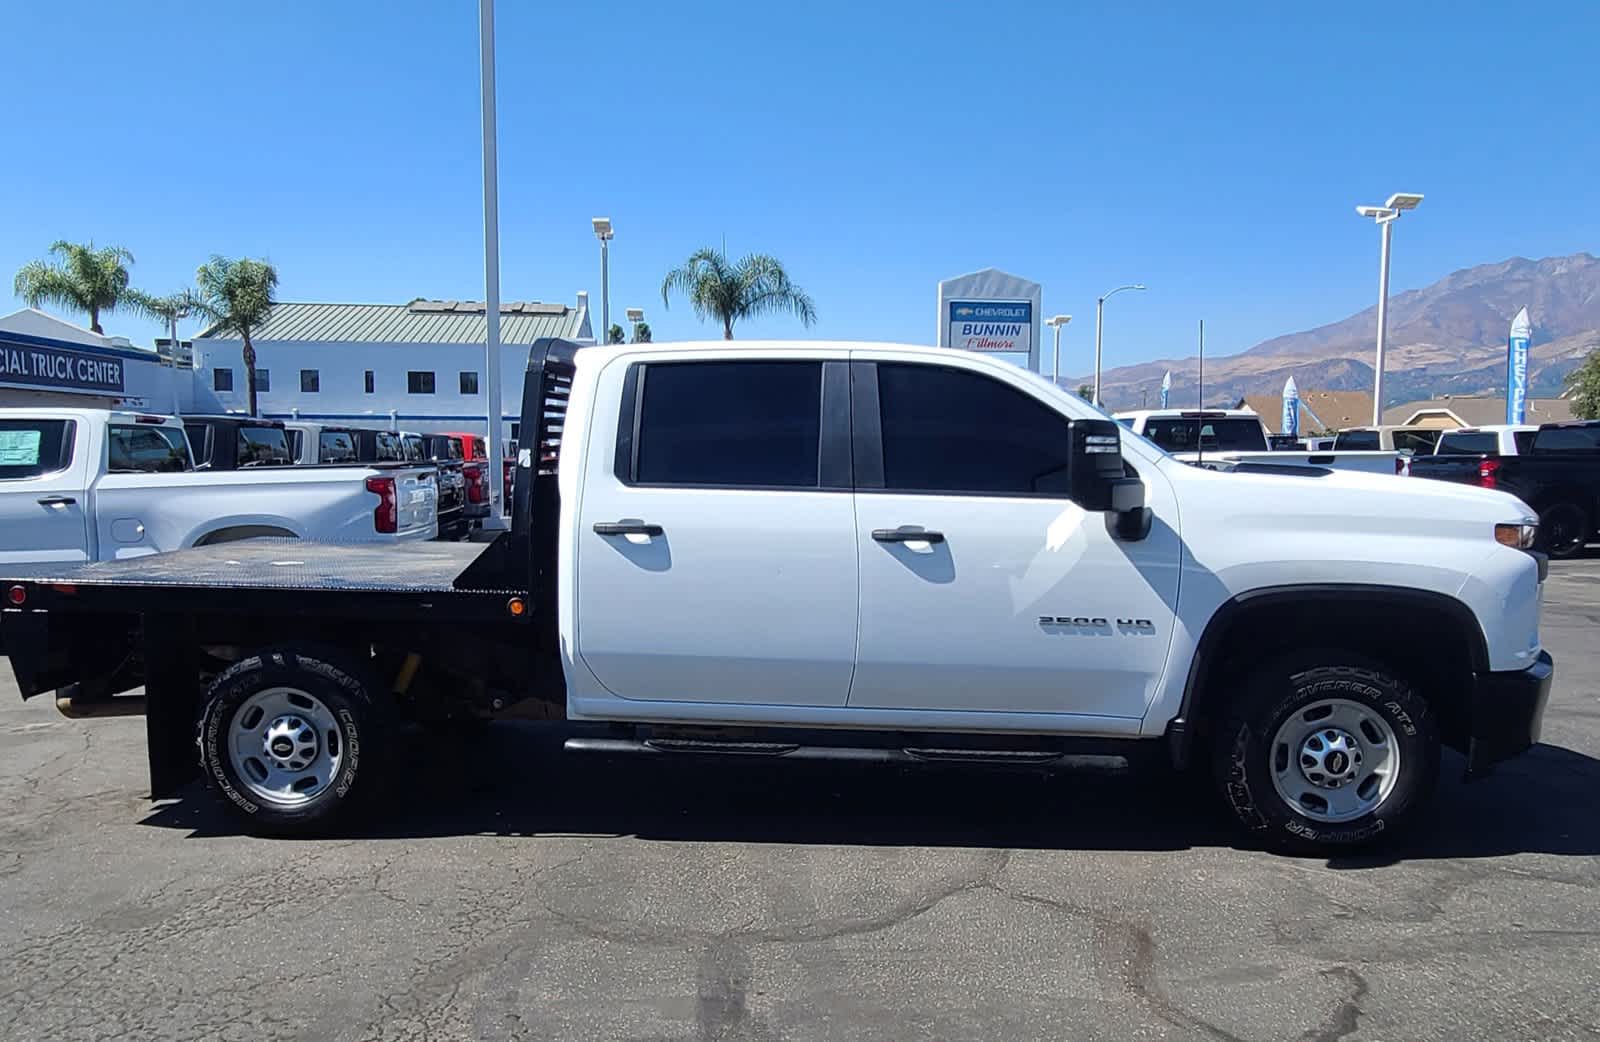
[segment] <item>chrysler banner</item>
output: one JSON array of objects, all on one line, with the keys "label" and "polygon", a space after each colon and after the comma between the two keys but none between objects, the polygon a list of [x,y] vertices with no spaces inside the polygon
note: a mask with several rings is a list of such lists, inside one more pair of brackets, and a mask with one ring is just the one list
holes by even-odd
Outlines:
[{"label": "chrysler banner", "polygon": [[52,347],[0,340],[0,385],[105,393],[121,393],[124,389],[124,362],[117,358]]},{"label": "chrysler banner", "polygon": [[1010,302],[955,300],[948,303],[949,346],[957,350],[1031,354],[1033,321],[1031,301]]}]

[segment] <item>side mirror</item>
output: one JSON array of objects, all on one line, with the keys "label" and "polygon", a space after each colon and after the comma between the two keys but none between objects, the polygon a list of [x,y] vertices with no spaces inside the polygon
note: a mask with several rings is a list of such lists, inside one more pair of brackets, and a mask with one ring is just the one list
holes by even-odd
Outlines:
[{"label": "side mirror", "polygon": [[1124,513],[1139,509],[1144,505],[1143,486],[1139,479],[1127,476],[1121,452],[1121,427],[1115,421],[1097,418],[1073,420],[1069,426],[1069,488],[1071,498],[1086,511]]}]

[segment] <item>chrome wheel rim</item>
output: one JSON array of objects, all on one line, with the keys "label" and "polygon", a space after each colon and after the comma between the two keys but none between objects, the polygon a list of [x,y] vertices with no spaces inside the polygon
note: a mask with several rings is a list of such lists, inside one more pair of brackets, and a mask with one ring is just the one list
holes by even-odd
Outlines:
[{"label": "chrome wheel rim", "polygon": [[256,797],[275,806],[290,807],[306,804],[325,791],[337,775],[344,756],[343,738],[336,718],[323,702],[299,688],[275,687],[261,690],[245,700],[233,714],[228,743],[230,761],[240,782]]},{"label": "chrome wheel rim", "polygon": [[1271,744],[1269,766],[1277,793],[1294,811],[1317,822],[1336,823],[1356,819],[1375,811],[1390,797],[1400,773],[1400,752],[1395,731],[1383,715],[1368,705],[1347,699],[1323,699],[1300,708],[1280,725]]}]

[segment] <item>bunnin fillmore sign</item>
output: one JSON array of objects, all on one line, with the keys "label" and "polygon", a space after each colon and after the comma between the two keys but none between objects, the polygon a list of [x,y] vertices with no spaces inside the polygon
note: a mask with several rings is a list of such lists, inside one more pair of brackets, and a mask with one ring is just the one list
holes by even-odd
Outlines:
[{"label": "bunnin fillmore sign", "polygon": [[1039,368],[1041,288],[1038,283],[992,268],[988,268],[939,282],[937,343],[941,347],[992,354],[1036,372]]},{"label": "bunnin fillmore sign", "polygon": [[1007,302],[955,300],[947,302],[949,318],[949,345],[957,349],[984,352],[1001,352],[1031,354],[1033,318],[1031,301]]},{"label": "bunnin fillmore sign", "polygon": [[124,389],[124,361],[118,358],[64,348],[12,341],[0,336],[0,386],[121,394]]}]

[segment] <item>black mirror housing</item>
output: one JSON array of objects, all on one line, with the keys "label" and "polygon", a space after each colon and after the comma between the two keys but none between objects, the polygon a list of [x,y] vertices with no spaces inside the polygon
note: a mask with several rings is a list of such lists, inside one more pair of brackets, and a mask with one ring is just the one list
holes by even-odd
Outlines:
[{"label": "black mirror housing", "polygon": [[1071,498],[1086,511],[1124,513],[1140,509],[1144,504],[1143,485],[1139,479],[1127,476],[1121,453],[1122,427],[1112,419],[1093,418],[1073,420],[1069,425],[1069,484]]}]

